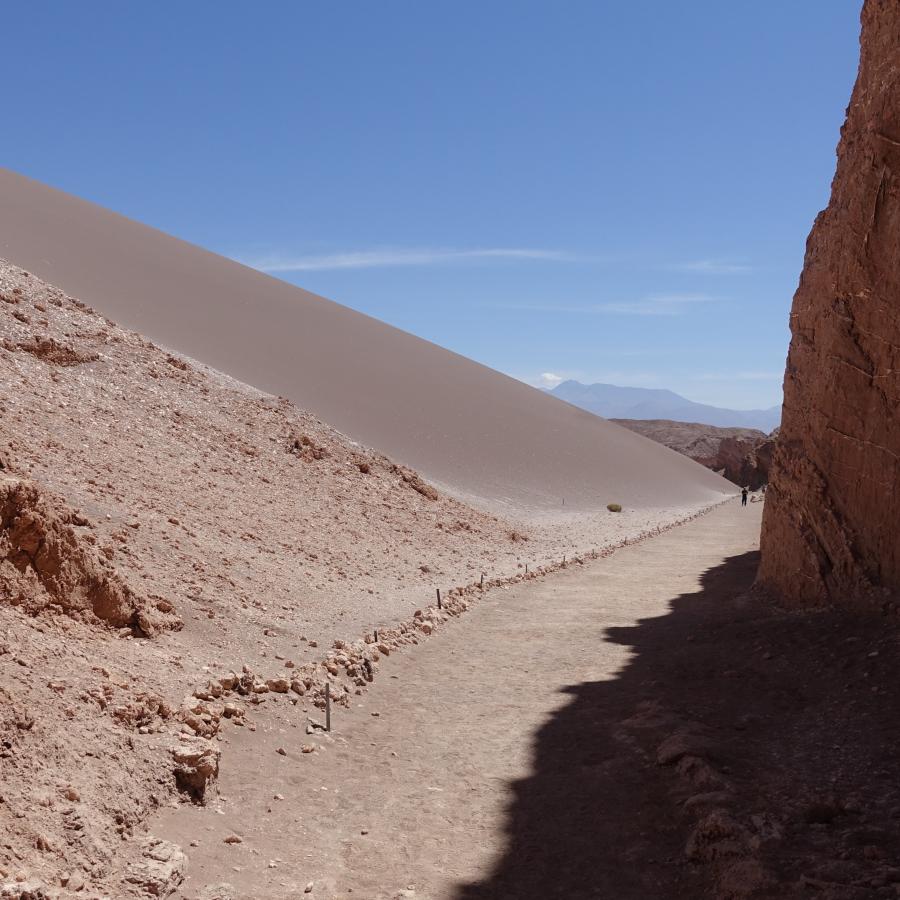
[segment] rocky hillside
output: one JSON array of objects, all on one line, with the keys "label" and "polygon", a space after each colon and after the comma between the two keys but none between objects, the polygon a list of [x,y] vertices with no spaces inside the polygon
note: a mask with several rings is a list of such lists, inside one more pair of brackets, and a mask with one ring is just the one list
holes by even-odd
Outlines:
[{"label": "rocky hillside", "polygon": [[650,420],[611,419],[617,424],[643,435],[685,455],[722,475],[735,484],[755,490],[768,482],[769,467],[774,447],[774,438],[759,430],[748,428],[723,428],[697,423],[687,423],[660,419]]},{"label": "rocky hillside", "polygon": [[[166,896],[181,877],[185,849],[154,839],[141,829],[150,813],[169,803],[202,803],[219,770],[220,744],[235,727],[252,733],[261,704],[294,710],[293,727],[322,704],[326,680],[334,702],[345,704],[375,676],[379,657],[419,640],[467,605],[484,590],[560,567],[562,557],[609,546],[696,510],[671,509],[567,518],[567,528],[485,514],[438,490],[411,469],[351,440],[303,410],[154,345],[30,274],[0,260],[0,834],[0,898]],[[436,587],[443,590],[443,609],[433,609]]]},{"label": "rocky hillside", "polygon": [[[162,350],[95,314],[81,302],[5,263],[0,266],[0,660],[0,764],[2,768],[0,895],[45,897],[36,884],[79,895],[104,887],[116,897],[166,891],[183,856],[177,847],[145,842],[134,829],[154,809],[180,795],[196,799],[217,770],[219,749],[212,743],[226,707],[200,707],[191,693],[214,672],[228,679],[235,671],[263,690],[257,670],[272,678],[291,656],[299,665],[337,631],[355,637],[368,622],[396,621],[414,595],[431,596],[433,578],[465,585],[484,569],[511,568],[529,533],[441,495],[416,473],[356,444],[282,400],[264,395]],[[7,878],[20,887],[4,894]]]},{"label": "rocky hillside", "polygon": [[900,507],[893,496],[900,481],[900,6],[892,0],[867,0],[862,11],[861,65],[837,152],[837,167],[828,208],[818,216],[808,241],[805,264],[790,316],[792,338],[786,370],[784,413],[781,436],[775,456],[763,530],[761,582],[802,604],[854,601],[881,605],[886,595],[900,592]]}]

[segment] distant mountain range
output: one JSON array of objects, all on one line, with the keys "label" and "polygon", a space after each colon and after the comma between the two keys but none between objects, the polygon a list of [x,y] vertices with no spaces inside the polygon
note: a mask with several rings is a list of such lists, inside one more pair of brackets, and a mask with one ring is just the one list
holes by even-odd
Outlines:
[{"label": "distant mountain range", "polygon": [[694,402],[669,390],[628,387],[599,383],[588,385],[568,379],[550,391],[554,396],[605,418],[652,420],[659,419],[706,424],[721,427],[739,427],[759,429],[767,434],[780,425],[781,406],[755,410],[733,410]]}]

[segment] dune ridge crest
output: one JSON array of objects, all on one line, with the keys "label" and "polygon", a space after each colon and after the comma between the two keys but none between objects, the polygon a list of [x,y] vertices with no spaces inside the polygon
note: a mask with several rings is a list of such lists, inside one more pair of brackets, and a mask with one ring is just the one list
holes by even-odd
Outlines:
[{"label": "dune ridge crest", "polygon": [[713,502],[732,491],[728,484],[710,471],[584,411],[457,354],[326,299],[0,167],[0,255],[78,297],[125,327],[268,393],[283,396],[351,438],[419,472],[423,478],[491,510],[560,511],[564,497],[566,509],[601,509],[614,498],[633,508]]}]

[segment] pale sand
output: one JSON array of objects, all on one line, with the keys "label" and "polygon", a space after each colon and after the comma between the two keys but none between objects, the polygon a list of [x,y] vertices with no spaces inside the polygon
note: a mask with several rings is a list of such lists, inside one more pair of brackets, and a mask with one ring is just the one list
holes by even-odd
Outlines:
[{"label": "pale sand", "polygon": [[733,487],[708,470],[670,450],[456,354],[332,302],[6,170],[0,168],[0,255],[62,287],[119,323],[269,393],[284,396],[353,439],[377,449],[462,493],[519,508],[557,510],[563,497],[569,509],[597,509],[614,500],[629,508],[684,507],[717,501]]}]

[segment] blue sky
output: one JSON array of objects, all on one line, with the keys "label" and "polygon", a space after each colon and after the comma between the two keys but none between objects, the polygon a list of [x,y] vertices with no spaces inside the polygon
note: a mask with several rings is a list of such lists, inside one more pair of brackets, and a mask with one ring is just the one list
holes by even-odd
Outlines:
[{"label": "blue sky", "polygon": [[672,388],[696,400],[741,408],[779,403],[789,309],[812,219],[827,201],[837,138],[857,65],[859,0],[757,0],[753,3],[583,0],[490,0],[347,2],[50,3],[32,0],[5,8],[2,76],[5,131],[0,163],[330,297],[537,385],[544,375]]}]

